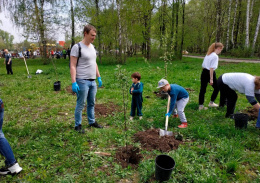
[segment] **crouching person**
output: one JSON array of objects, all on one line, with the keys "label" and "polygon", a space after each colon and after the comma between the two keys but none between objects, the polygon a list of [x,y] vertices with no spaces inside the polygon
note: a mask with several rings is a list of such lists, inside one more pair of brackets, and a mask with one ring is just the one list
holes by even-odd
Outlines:
[{"label": "crouching person", "polygon": [[[181,128],[185,128],[188,126],[184,111],[185,107],[189,100],[189,95],[188,93],[183,87],[176,84],[169,84],[167,80],[163,79],[161,79],[158,83],[158,88],[163,91],[168,93],[170,95],[171,99],[170,103],[170,107],[169,111],[164,115],[166,116],[170,116],[173,112],[173,117],[179,117],[182,124],[177,127]],[[177,108],[177,112],[176,110]]]},{"label": "crouching person", "polygon": [[0,171],[0,175],[15,174],[21,173],[22,169],[17,162],[15,158],[12,150],[7,140],[4,135],[3,131],[2,130],[3,121],[4,113],[4,107],[3,102],[0,98],[0,152],[5,158],[5,167],[1,168]]}]

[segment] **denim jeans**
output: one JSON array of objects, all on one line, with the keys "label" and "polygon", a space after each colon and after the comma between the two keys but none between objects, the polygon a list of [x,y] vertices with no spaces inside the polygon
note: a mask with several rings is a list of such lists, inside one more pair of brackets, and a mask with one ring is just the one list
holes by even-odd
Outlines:
[{"label": "denim jeans", "polygon": [[259,109],[258,116],[256,126],[258,128],[260,128],[260,111]]},{"label": "denim jeans", "polygon": [[4,109],[3,102],[0,98],[0,152],[5,158],[5,162],[6,166],[9,166],[15,163],[16,161],[12,150],[7,140],[4,135],[3,131],[2,130],[3,121],[4,113]]},{"label": "denim jeans", "polygon": [[80,90],[77,95],[77,102],[75,110],[75,127],[81,124],[82,120],[82,111],[84,107],[86,102],[87,102],[87,111],[88,121],[90,125],[94,123],[95,123],[95,114],[94,110],[95,102],[95,98],[97,90],[97,86],[95,80],[93,81],[86,80],[80,79],[76,79],[76,81],[78,85]]}]

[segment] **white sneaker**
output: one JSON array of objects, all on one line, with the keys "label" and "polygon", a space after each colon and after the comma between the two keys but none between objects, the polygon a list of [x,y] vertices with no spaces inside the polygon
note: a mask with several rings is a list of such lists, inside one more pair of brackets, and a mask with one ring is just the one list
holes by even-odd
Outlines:
[{"label": "white sneaker", "polygon": [[199,106],[199,110],[207,110],[208,108],[209,107]]},{"label": "white sneaker", "polygon": [[18,163],[15,163],[14,165],[8,168],[8,169],[11,173],[12,174],[17,174],[21,172],[22,170],[22,168],[20,167]]},{"label": "white sneaker", "polygon": [[131,115],[130,117],[130,121],[133,121],[133,117]]},{"label": "white sneaker", "polygon": [[218,104],[217,104],[213,102],[214,103],[209,103],[209,105],[207,106],[212,107],[218,107]]},{"label": "white sneaker", "polygon": [[139,116],[139,120],[142,120],[144,118],[141,116]]}]

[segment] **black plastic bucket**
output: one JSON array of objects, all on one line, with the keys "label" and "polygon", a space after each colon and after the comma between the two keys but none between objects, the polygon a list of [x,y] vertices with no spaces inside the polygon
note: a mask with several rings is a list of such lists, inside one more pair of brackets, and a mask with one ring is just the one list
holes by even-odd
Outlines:
[{"label": "black plastic bucket", "polygon": [[247,125],[249,118],[248,114],[242,113],[236,113],[235,115],[234,113],[235,127],[239,129],[244,129],[242,128],[246,129],[247,127]]},{"label": "black plastic bucket", "polygon": [[155,177],[157,181],[161,182],[166,181],[170,179],[170,176],[174,167],[175,167],[175,163],[174,159],[167,155],[158,155],[155,160]]},{"label": "black plastic bucket", "polygon": [[60,85],[61,87],[60,81],[56,81],[55,83],[54,81],[54,90],[56,91],[60,91]]}]

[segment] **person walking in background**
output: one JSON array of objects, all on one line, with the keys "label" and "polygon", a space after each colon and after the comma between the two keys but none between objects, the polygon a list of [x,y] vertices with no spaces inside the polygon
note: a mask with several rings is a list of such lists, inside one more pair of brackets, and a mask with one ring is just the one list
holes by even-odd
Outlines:
[{"label": "person walking in background", "polygon": [[[227,104],[227,111],[225,117],[231,117],[231,119],[234,113],[236,102],[238,97],[235,91],[245,94],[248,101],[255,109],[259,110],[260,106],[258,102],[260,102],[260,77],[258,76],[253,76],[249,74],[245,73],[225,73],[219,77],[217,83],[220,90],[220,107],[224,107],[225,104]],[[256,126],[260,128],[260,123],[259,126]]]},{"label": "person walking in background", "polygon": [[133,119],[135,115],[135,111],[137,110],[137,117],[138,115],[140,120],[141,120],[143,115],[142,112],[142,105],[143,99],[142,95],[143,89],[143,84],[144,83],[140,82],[141,77],[140,73],[136,72],[131,75],[132,81],[133,82],[132,86],[131,86],[129,91],[132,96],[131,108],[130,119],[130,120],[134,120]]},{"label": "person walking in background", "polygon": [[5,54],[5,57],[4,64],[6,64],[7,75],[8,73],[9,75],[9,73],[13,75],[12,66],[12,57],[10,53],[9,53],[7,49],[4,50]]},{"label": "person walking in background", "polygon": [[87,102],[87,113],[89,125],[96,128],[102,128],[95,119],[94,107],[95,105],[95,98],[97,90],[97,86],[95,80],[97,76],[100,88],[102,86],[102,82],[97,63],[96,62],[96,53],[94,48],[93,43],[96,37],[96,28],[93,26],[88,24],[84,28],[83,32],[84,36],[83,40],[77,44],[74,45],[71,50],[70,67],[71,78],[72,84],[72,89],[77,95],[77,101],[75,111],[75,130],[80,133],[84,133],[84,130],[81,125],[82,121],[82,111],[86,102]]},{"label": "person walking in background", "polygon": [[158,82],[158,88],[163,91],[168,93],[169,94],[171,98],[170,103],[170,108],[165,115],[166,116],[170,116],[173,112],[173,117],[175,118],[179,117],[182,124],[177,127],[179,128],[187,128],[188,126],[187,120],[184,111],[185,107],[187,104],[189,100],[189,95],[188,93],[183,87],[176,84],[169,84],[168,80],[162,79]]},{"label": "person walking in background", "polygon": [[69,47],[67,50],[67,54],[70,60],[70,53],[71,51]]},{"label": "person walking in background", "polygon": [[199,96],[199,110],[206,109],[208,108],[206,107],[204,107],[204,100],[206,91],[208,84],[209,83],[214,89],[214,90],[211,96],[211,100],[208,106],[211,107],[218,107],[218,105],[214,103],[215,100],[218,94],[219,90],[217,86],[217,80],[215,71],[218,67],[218,62],[219,60],[218,53],[219,55],[224,47],[222,43],[216,42],[217,43],[213,43],[208,49],[207,55],[205,57],[202,64],[201,82],[201,84]]},{"label": "person walking in background", "polygon": [[64,60],[65,58],[66,60],[66,53],[67,55],[65,48],[64,48],[62,52]]},{"label": "person walking in background", "polygon": [[17,162],[15,158],[12,150],[10,145],[5,137],[3,131],[2,131],[4,112],[4,105],[2,100],[0,97],[0,152],[5,158],[5,167],[2,167],[0,170],[0,175],[15,174],[21,173],[22,169]]}]

